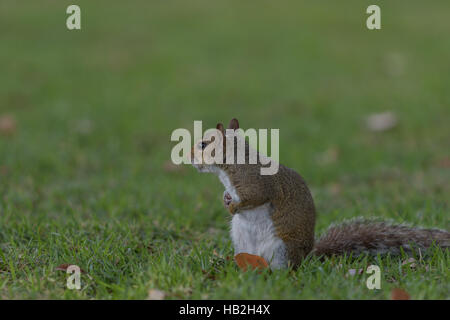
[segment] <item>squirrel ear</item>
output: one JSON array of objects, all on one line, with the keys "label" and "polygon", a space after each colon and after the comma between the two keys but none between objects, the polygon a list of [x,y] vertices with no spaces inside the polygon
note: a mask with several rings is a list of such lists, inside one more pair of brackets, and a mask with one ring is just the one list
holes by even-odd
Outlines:
[{"label": "squirrel ear", "polygon": [[217,129],[222,132],[222,135],[225,135],[225,132],[224,127],[222,123],[218,123],[216,127],[216,129]]},{"label": "squirrel ear", "polygon": [[235,118],[234,118],[230,121],[228,129],[235,129],[233,130],[239,129],[239,123],[237,119]]}]

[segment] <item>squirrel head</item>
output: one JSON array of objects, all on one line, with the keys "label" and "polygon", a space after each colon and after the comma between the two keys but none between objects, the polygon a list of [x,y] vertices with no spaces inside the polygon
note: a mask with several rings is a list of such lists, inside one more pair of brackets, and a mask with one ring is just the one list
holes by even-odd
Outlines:
[{"label": "squirrel head", "polygon": [[226,163],[226,145],[236,146],[236,137],[235,130],[239,129],[239,121],[234,117],[230,122],[227,130],[225,130],[223,124],[219,122],[216,126],[216,129],[211,129],[206,131],[203,138],[195,143],[191,150],[191,161],[194,167],[195,167],[201,172],[212,172],[220,164],[216,162],[215,153],[222,151],[223,158],[222,159],[222,164]]}]

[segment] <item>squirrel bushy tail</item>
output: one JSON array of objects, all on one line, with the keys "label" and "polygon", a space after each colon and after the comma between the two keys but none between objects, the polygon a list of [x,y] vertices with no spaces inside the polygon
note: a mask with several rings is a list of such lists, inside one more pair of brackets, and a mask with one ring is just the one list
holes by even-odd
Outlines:
[{"label": "squirrel bushy tail", "polygon": [[438,229],[429,229],[396,224],[388,222],[359,219],[355,219],[343,223],[339,225],[332,225],[316,242],[312,253],[319,256],[325,256],[342,255],[346,254],[356,256],[363,254],[375,255],[380,254],[400,254],[402,248],[404,252],[410,252],[415,249],[425,249],[435,244],[443,249],[450,248],[450,232]]}]

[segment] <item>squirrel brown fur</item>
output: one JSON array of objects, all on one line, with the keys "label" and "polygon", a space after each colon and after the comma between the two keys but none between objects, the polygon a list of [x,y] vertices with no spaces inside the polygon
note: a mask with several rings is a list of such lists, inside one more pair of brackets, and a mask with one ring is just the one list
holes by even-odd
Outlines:
[{"label": "squirrel brown fur", "polygon": [[[259,152],[257,164],[249,164],[249,144],[245,140],[245,164],[225,163],[226,148],[231,141],[235,149],[234,156],[236,161],[238,144],[236,135],[227,135],[223,126],[220,122],[217,126],[223,137],[224,162],[211,165],[194,164],[199,171],[216,173],[225,186],[224,203],[229,212],[233,215],[232,226],[232,235],[236,250],[245,251],[253,251],[247,253],[260,255],[269,260],[276,256],[274,266],[281,267],[288,265],[298,266],[308,254],[323,256],[350,254],[356,256],[363,253],[372,254],[386,253],[397,254],[402,250],[406,252],[411,251],[415,247],[427,249],[434,243],[444,249],[450,247],[450,233],[444,230],[416,228],[379,221],[358,219],[331,227],[316,243],[314,234],[316,214],[314,203],[310,190],[302,177],[295,171],[280,164],[277,173],[272,175],[261,175],[260,169],[264,166],[261,162]],[[202,150],[215,139],[207,139],[195,144],[190,157],[204,160]],[[232,119],[228,129],[235,130],[239,128],[237,119]],[[277,245],[277,239],[281,239],[283,245]],[[242,236],[242,232],[247,232],[249,237]],[[262,220],[262,215],[267,215],[268,219]],[[255,208],[266,208],[259,211]],[[271,227],[275,235],[271,235]],[[244,242],[255,243],[248,245]]]}]

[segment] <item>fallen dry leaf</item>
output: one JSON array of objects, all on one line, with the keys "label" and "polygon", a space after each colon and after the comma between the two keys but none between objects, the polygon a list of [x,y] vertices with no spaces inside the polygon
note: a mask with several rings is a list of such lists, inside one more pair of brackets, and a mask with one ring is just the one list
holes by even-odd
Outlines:
[{"label": "fallen dry leaf", "polygon": [[384,60],[384,66],[386,71],[388,75],[394,77],[400,76],[405,73],[406,67],[406,59],[405,55],[399,52],[390,52],[385,55]]},{"label": "fallen dry leaf", "polygon": [[207,231],[210,235],[214,235],[213,236],[218,234],[220,231],[221,230],[211,227],[210,228],[209,227]]},{"label": "fallen dry leaf", "polygon": [[184,169],[182,165],[176,165],[171,161],[169,160],[165,162],[163,166],[164,171],[169,172],[182,172]]},{"label": "fallen dry leaf", "polygon": [[394,288],[391,292],[391,300],[410,300],[410,296],[407,292],[402,289],[398,288]]},{"label": "fallen dry leaf", "polygon": [[402,265],[410,265],[408,266],[412,269],[416,268],[417,264],[415,262],[417,261],[412,257],[402,262]]},{"label": "fallen dry leaf", "polygon": [[339,195],[341,192],[342,188],[340,184],[338,183],[332,183],[328,185],[327,184],[327,189],[330,194],[335,195]]},{"label": "fallen dry leaf", "polygon": [[202,269],[202,272],[204,276],[208,279],[213,280],[213,281],[216,280],[216,276],[213,274]]},{"label": "fallen dry leaf", "polygon": [[268,264],[265,259],[259,256],[246,253],[240,253],[234,257],[236,262],[240,269],[244,271],[244,272],[247,271],[248,267],[249,265],[253,270],[256,269],[262,270],[268,268]]},{"label": "fallen dry leaf", "polygon": [[363,274],[364,270],[362,269],[357,269],[359,270],[353,269],[349,269],[347,273],[348,276],[353,276],[357,274]]},{"label": "fallen dry leaf", "polygon": [[162,291],[157,289],[151,289],[150,291],[149,289],[147,300],[162,300],[164,299],[166,294]]},{"label": "fallen dry leaf", "polygon": [[93,122],[89,119],[82,119],[78,121],[75,126],[75,131],[80,134],[83,135],[89,135],[93,130]]},{"label": "fallen dry leaf", "polygon": [[3,115],[1,116],[0,117],[0,135],[9,136],[15,133],[17,128],[16,122],[13,116],[9,115]]},{"label": "fallen dry leaf", "polygon": [[177,291],[180,292],[185,295],[191,295],[193,291],[192,288],[188,287],[178,286],[180,287],[173,288]]},{"label": "fallen dry leaf", "polygon": [[223,255],[219,254],[216,249],[213,249],[213,255],[214,255],[220,258],[223,258]]},{"label": "fallen dry leaf", "polygon": [[437,162],[437,166],[441,168],[450,168],[450,157],[445,157],[441,159]]},{"label": "fallen dry leaf", "polygon": [[391,276],[387,276],[386,281],[390,283],[394,283],[398,281],[397,280],[395,277]]},{"label": "fallen dry leaf", "polygon": [[[73,264],[62,264],[58,266],[54,269],[56,270],[61,271],[67,271],[68,267],[72,265],[75,265]],[[80,269],[81,273],[86,273],[81,267]]]},{"label": "fallen dry leaf", "polygon": [[7,167],[5,166],[0,166],[0,175],[5,176],[7,175],[9,171]]},{"label": "fallen dry leaf", "polygon": [[390,130],[396,126],[398,122],[397,117],[393,112],[387,111],[389,112],[385,112],[376,114],[369,115],[366,119],[366,125],[367,127],[370,131],[379,132]]},{"label": "fallen dry leaf", "polygon": [[318,155],[316,159],[317,159],[317,162],[321,165],[328,165],[334,163],[338,160],[339,156],[339,150],[337,147],[333,146],[331,147],[330,147],[326,150]]}]

